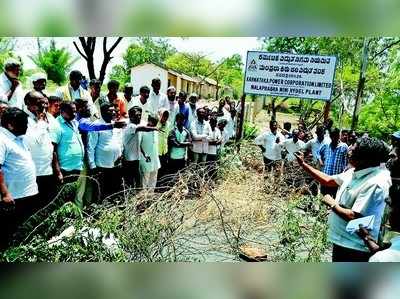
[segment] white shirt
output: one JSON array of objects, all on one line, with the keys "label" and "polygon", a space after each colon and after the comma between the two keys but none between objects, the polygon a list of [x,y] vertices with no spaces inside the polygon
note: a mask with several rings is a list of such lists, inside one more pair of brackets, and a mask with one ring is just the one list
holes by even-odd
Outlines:
[{"label": "white shirt", "polygon": [[23,136],[17,137],[5,128],[0,127],[0,163],[4,176],[7,188],[13,198],[16,199],[32,196],[38,193],[38,188],[36,182],[36,173],[35,166],[30,153],[24,142]]},{"label": "white shirt", "polygon": [[10,107],[14,107],[18,108],[22,110],[25,106],[24,101],[24,97],[25,95],[21,85],[21,83],[17,86],[12,96],[9,101],[7,95],[11,88],[12,84],[4,72],[0,75],[0,100],[4,101],[8,103]]},{"label": "white shirt", "polygon": [[172,101],[168,101],[168,106],[167,110],[169,111],[169,116],[168,120],[171,124],[171,126],[174,126],[175,124],[175,118],[176,116],[179,112],[179,105],[176,101],[170,102]]},{"label": "white shirt", "polygon": [[199,122],[197,119],[196,121],[192,122],[190,127],[190,131],[192,135],[192,151],[195,153],[208,153],[208,144],[207,137],[208,137],[211,130],[211,128],[208,122],[207,121]]},{"label": "white shirt", "polygon": [[53,171],[52,164],[54,148],[50,136],[50,124],[43,120],[37,120],[36,116],[29,111],[27,111],[28,116],[28,128],[25,137],[25,141],[28,148],[31,153],[32,158],[35,164],[37,176],[43,176],[52,175]]},{"label": "white shirt", "polygon": [[190,104],[188,104],[189,112],[188,123],[189,121],[189,127],[190,129],[191,124],[196,121],[197,121],[197,111],[196,111],[198,107],[196,103],[196,105],[194,109],[193,110]]},{"label": "white shirt", "polygon": [[126,161],[134,161],[139,160],[140,156],[139,142],[138,133],[136,132],[137,126],[136,124],[130,123],[129,123],[126,128],[123,129],[123,155]]},{"label": "white shirt", "polygon": [[[338,175],[331,176],[340,187],[336,196],[336,202],[345,208],[350,209],[354,212],[360,214],[364,217],[374,215],[375,219],[373,227],[369,234],[376,240],[378,239],[380,228],[385,206],[385,199],[388,197],[391,184],[390,172],[386,169],[376,166],[356,171],[352,168]],[[328,240],[335,244],[343,247],[365,252],[369,251],[364,242],[357,234],[352,234],[346,231],[347,221],[334,212],[331,212],[328,218],[329,229],[328,232]]]},{"label": "white shirt", "polygon": [[148,115],[153,112],[150,104],[149,99],[147,99],[146,103],[142,104],[142,103],[140,100],[140,96],[138,96],[133,98],[132,99],[128,104],[128,108],[127,106],[128,112],[132,107],[136,106],[140,107],[142,109],[142,113],[141,120],[140,124],[145,125],[147,124],[148,120]]},{"label": "white shirt", "polygon": [[49,124],[50,133],[53,134],[59,129],[59,123],[55,117],[51,114],[50,113],[46,113],[48,122]]},{"label": "white shirt", "polygon": [[140,153],[140,160],[139,164],[142,172],[153,172],[159,169],[161,166],[159,159],[158,144],[158,131],[152,131],[150,132],[139,132],[139,144],[141,148],[144,152],[146,156],[150,157],[150,161],[146,163],[146,160],[142,153]]},{"label": "white shirt", "polygon": [[[69,85],[61,87],[55,91],[55,96],[60,97],[63,101],[67,101],[69,100],[73,101],[77,99],[82,98],[86,99],[93,104],[93,102],[88,92],[80,86],[79,87],[79,88],[75,90],[68,84]],[[70,99],[66,97],[65,92],[69,92]]]},{"label": "white shirt", "polygon": [[[68,101],[69,100],[73,101],[80,98],[84,99],[88,101],[88,106],[92,116],[97,118],[101,118],[100,115],[99,111],[100,107],[96,107],[91,96],[89,92],[80,86],[79,87],[79,88],[75,90],[68,84],[67,86],[60,87],[60,88],[56,90],[55,95],[60,98],[64,101]],[[70,98],[66,97],[66,93],[69,93]]]},{"label": "white shirt", "polygon": [[151,91],[148,101],[150,105],[150,110],[154,115],[158,115],[158,113],[159,109],[163,108],[168,109],[169,107],[169,101],[166,95],[160,92],[157,94],[154,93],[154,91]]},{"label": "white shirt", "polygon": [[[255,140],[255,144],[263,146],[266,149],[264,153],[263,152],[264,157],[268,159],[273,161],[277,161],[282,159],[282,153],[281,145],[285,139],[285,137],[279,132],[277,132],[275,136],[271,131],[267,131],[258,136]],[[280,141],[278,145],[276,142],[276,139],[279,137]]]},{"label": "white shirt", "polygon": [[305,149],[311,149],[312,154],[314,163],[315,162],[319,162],[318,161],[320,157],[320,153],[319,153],[322,146],[322,145],[331,143],[330,142],[330,137],[329,139],[325,137],[324,138],[322,142],[319,142],[317,137],[315,137],[307,142],[305,146]]},{"label": "white shirt", "polygon": [[295,153],[304,149],[305,147],[305,143],[299,139],[295,144],[292,138],[291,138],[283,141],[282,144],[285,148],[287,150],[288,154],[286,157],[287,161],[291,162],[295,160],[296,160],[296,158],[294,154]]},{"label": "white shirt", "polygon": [[397,236],[391,239],[391,245],[388,249],[375,253],[369,260],[369,262],[400,262],[400,236]]},{"label": "white shirt", "polygon": [[[117,128],[113,128],[115,129],[88,133],[88,141],[87,150],[89,163],[89,167],[92,169],[97,167],[108,168],[113,168],[117,160],[122,154],[122,130]],[[106,123],[103,121],[96,121],[99,123]]]},{"label": "white shirt", "polygon": [[235,130],[235,123],[234,118],[233,120],[230,113],[227,109],[223,108],[222,110],[224,115],[218,118],[219,119],[217,120],[224,119],[228,122],[227,123],[224,130],[226,131],[226,133],[230,139],[231,138],[234,137],[236,133]]},{"label": "white shirt", "polygon": [[[214,130],[210,129],[207,139],[208,142],[213,141],[218,141],[222,140],[222,136],[221,132],[217,126]],[[212,155],[216,155],[219,147],[219,145],[212,145],[208,144],[208,154]]]}]

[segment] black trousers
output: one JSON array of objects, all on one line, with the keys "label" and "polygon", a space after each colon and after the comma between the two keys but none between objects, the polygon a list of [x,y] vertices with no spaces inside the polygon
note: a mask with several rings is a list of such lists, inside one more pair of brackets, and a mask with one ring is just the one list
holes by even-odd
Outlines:
[{"label": "black trousers", "polygon": [[169,166],[171,173],[175,173],[174,174],[178,173],[178,172],[186,167],[186,160],[184,159],[170,159],[169,162]]},{"label": "black trousers", "polygon": [[48,205],[55,197],[57,193],[57,181],[54,175],[49,175],[45,176],[37,176],[36,181],[38,186],[39,194],[39,201],[38,205],[39,209],[40,209]]},{"label": "black trousers", "polygon": [[139,166],[139,160],[134,160],[136,161],[123,161],[123,174],[124,182],[127,186],[129,188],[139,188],[141,187]]},{"label": "black trousers", "polygon": [[37,211],[38,201],[38,195],[23,198],[15,199],[15,204],[7,204],[1,201],[0,214],[0,250],[3,250],[7,248],[12,240],[12,236],[17,230],[20,225],[21,225],[31,216]]},{"label": "black trousers", "polygon": [[122,176],[120,170],[121,169],[117,167],[111,168],[99,168],[101,167],[97,168],[98,172],[100,187],[100,191],[101,193],[100,198],[104,199],[111,196],[115,198],[114,196],[120,196],[117,194],[122,188]]},{"label": "black trousers", "polygon": [[158,169],[157,180],[157,186],[160,187],[168,185],[168,182],[162,179],[162,178],[170,173],[169,164],[169,159],[168,154],[160,156],[159,157],[161,166],[159,170]]},{"label": "black trousers", "polygon": [[368,261],[372,254],[368,252],[359,251],[347,248],[334,244],[333,245],[332,258],[332,262],[368,262]]},{"label": "black trousers", "polygon": [[64,184],[76,182],[79,178],[79,176],[81,172],[80,170],[73,170],[69,171],[62,169],[61,170],[62,174],[64,178]]}]

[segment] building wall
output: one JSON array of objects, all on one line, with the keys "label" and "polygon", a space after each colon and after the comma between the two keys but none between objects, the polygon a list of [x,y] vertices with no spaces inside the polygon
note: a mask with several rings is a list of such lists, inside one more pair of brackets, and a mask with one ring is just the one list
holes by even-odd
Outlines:
[{"label": "building wall", "polygon": [[178,79],[176,75],[169,73],[168,74],[168,80],[167,89],[170,86],[175,86],[173,87],[177,88],[177,79]]},{"label": "building wall", "polygon": [[131,82],[133,89],[134,94],[139,94],[139,90],[141,86],[146,85],[151,89],[151,83],[152,79],[156,78],[160,78],[161,82],[161,92],[166,93],[168,81],[168,72],[165,70],[155,65],[149,64],[144,64],[146,65],[139,66],[131,69]]}]

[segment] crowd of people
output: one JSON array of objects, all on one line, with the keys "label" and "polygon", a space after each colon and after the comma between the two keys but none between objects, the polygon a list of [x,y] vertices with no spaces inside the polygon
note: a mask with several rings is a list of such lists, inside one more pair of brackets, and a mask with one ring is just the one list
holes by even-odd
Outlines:
[{"label": "crowd of people", "polygon": [[[19,79],[21,66],[19,61],[10,58],[4,65],[4,71],[0,76],[0,224],[0,248],[6,248],[19,226],[29,217],[50,203],[63,185],[74,182],[85,177],[95,178],[99,193],[89,189],[90,183],[82,184],[84,190],[73,195],[89,193],[92,201],[110,200],[122,190],[146,190],[151,193],[170,187],[179,172],[189,164],[198,165],[202,163],[211,167],[212,176],[218,164],[219,154],[236,135],[237,114],[241,112],[235,101],[224,97],[215,108],[200,104],[198,95],[176,90],[173,86],[168,86],[166,94],[161,93],[161,80],[155,77],[148,86],[142,86],[135,97],[131,83],[124,85],[120,94],[120,83],[111,79],[107,84],[107,93],[102,93],[102,82],[96,80],[86,81],[80,71],[71,71],[67,85],[60,87],[52,96],[46,91],[47,77],[45,73],[36,73],[31,77],[32,89],[25,92]],[[325,123],[316,127],[315,135],[307,130],[304,122],[300,121],[297,128],[292,129],[292,123],[285,122],[282,129],[274,119],[270,122],[269,129],[255,138],[255,144],[261,148],[266,172],[272,172],[281,177],[291,166],[300,166],[322,186],[314,195],[321,193],[323,197],[322,202],[330,208],[328,239],[333,243],[332,261],[400,261],[400,237],[394,235],[389,242],[382,242],[384,227],[390,226],[391,230],[400,232],[399,214],[400,206],[396,201],[399,195],[400,151],[400,132],[393,133],[391,146],[380,140],[353,131],[334,128],[332,120],[328,119]],[[370,228],[362,227],[355,234],[345,230],[349,221],[373,215],[375,220]]]},{"label": "crowd of people", "polygon": [[[5,248],[17,229],[26,219],[51,202],[63,184],[76,182],[84,177],[94,177],[99,190],[92,188],[91,201],[107,200],[122,190],[145,190],[153,192],[171,185],[174,179],[164,180],[166,176],[173,177],[189,164],[205,163],[215,169],[218,162],[219,153],[236,135],[236,103],[228,98],[221,100],[217,108],[199,104],[199,96],[194,93],[189,95],[184,91],[177,92],[175,87],[169,86],[165,95],[161,91],[161,81],[157,78],[152,79],[151,86],[141,86],[138,96],[134,96],[132,84],[125,84],[121,93],[119,81],[111,80],[107,83],[107,93],[101,94],[102,82],[93,79],[87,85],[80,71],[75,70],[70,73],[68,84],[59,88],[52,96],[46,91],[47,77],[45,73],[36,73],[31,77],[32,89],[24,93],[19,77],[21,68],[19,60],[9,59],[4,63],[4,71],[0,76],[0,173],[1,217],[0,246]],[[89,192],[90,182],[83,185],[83,192],[75,192],[75,197]]]},{"label": "crowd of people", "polygon": [[[268,130],[257,137],[254,142],[262,149],[266,172],[273,172],[279,176],[285,175],[285,170],[289,170],[291,165],[295,167],[299,165],[314,179],[320,184],[320,190],[314,195],[321,194],[323,203],[331,210],[328,220],[328,240],[333,244],[332,261],[338,262],[385,261],[400,261],[400,230],[399,177],[400,167],[398,158],[400,151],[400,132],[394,133],[391,137],[391,145],[387,145],[384,141],[369,137],[367,133],[359,133],[349,130],[341,130],[334,128],[332,119],[327,119],[323,125],[317,126],[315,136],[306,130],[304,124],[300,121],[298,128],[291,130],[291,124],[286,122],[280,130],[277,121],[271,121]],[[371,226],[360,225],[355,232],[347,229],[349,221],[362,218],[371,216],[374,220]]]}]

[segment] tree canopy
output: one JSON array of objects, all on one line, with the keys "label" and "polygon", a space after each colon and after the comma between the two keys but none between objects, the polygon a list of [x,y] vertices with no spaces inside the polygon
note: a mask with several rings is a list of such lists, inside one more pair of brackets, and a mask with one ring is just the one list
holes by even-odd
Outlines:
[{"label": "tree canopy", "polygon": [[[379,38],[366,38],[366,45],[368,51],[365,82],[361,99],[361,112],[359,116],[359,129],[368,131],[373,135],[381,137],[387,134],[399,125],[396,116],[398,112],[395,104],[398,97],[399,79],[398,73],[399,67],[399,52],[400,38]],[[284,52],[300,54],[336,55],[338,59],[333,96],[332,115],[335,119],[338,126],[349,127],[354,108],[356,95],[359,87],[361,67],[361,61],[364,42],[364,38],[336,37],[280,37],[278,38],[263,38],[264,49],[271,52]],[[378,119],[381,123],[377,126],[376,121],[372,121],[371,117]]]},{"label": "tree canopy", "polygon": [[65,48],[57,48],[56,43],[54,39],[52,39],[49,46],[42,49],[39,46],[39,50],[36,55],[30,56],[31,60],[35,63],[35,65],[46,72],[48,79],[52,81],[58,85],[65,83],[67,79],[67,75],[70,70],[72,65],[79,59],[77,58],[73,58],[72,54]]}]

